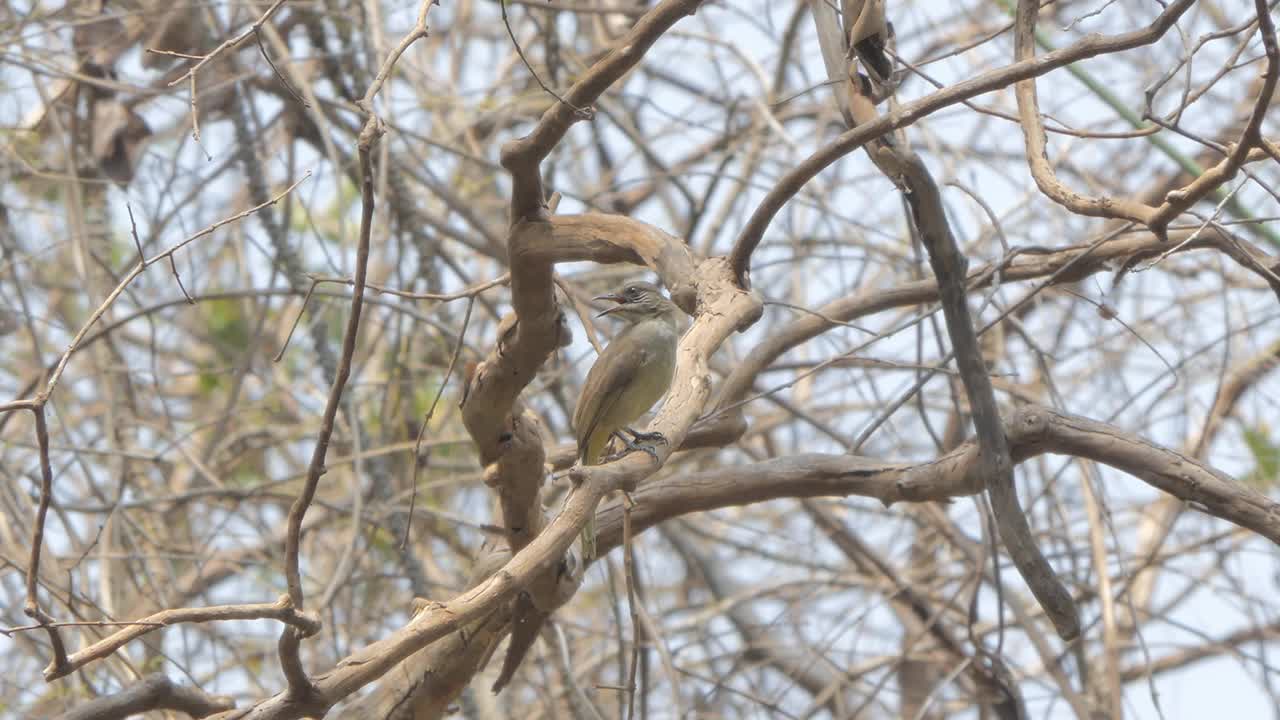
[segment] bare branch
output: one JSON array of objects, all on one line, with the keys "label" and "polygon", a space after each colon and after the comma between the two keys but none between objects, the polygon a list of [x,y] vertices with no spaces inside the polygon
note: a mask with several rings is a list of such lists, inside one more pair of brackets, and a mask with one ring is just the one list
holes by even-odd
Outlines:
[{"label": "bare branch", "polygon": [[234,707],[234,703],[229,697],[209,695],[199,689],[175,684],[165,675],[156,674],[148,676],[138,683],[116,694],[99,697],[57,717],[56,720],[118,720],[154,710],[171,710],[184,713],[194,718],[202,718]]},{"label": "bare branch", "polygon": [[751,256],[777,212],[823,169],[872,140],[894,130],[910,125],[938,110],[1007,86],[1013,82],[1036,77],[1083,59],[1130,49],[1155,42],[1194,4],[1194,0],[1179,0],[1169,5],[1147,28],[1109,37],[1092,35],[1058,51],[991,71],[905,104],[877,120],[851,129],[792,169],[774,186],[760,203],[739,235],[729,258],[740,283],[744,282],[749,266]]}]

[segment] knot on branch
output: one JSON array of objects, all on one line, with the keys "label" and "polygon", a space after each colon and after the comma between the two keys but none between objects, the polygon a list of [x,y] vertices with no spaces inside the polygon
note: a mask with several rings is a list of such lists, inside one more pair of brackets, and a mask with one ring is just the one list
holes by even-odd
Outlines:
[{"label": "knot on branch", "polygon": [[528,162],[526,158],[530,139],[528,135],[513,139],[503,144],[500,150],[499,161],[501,166],[511,173],[523,168]]},{"label": "knot on branch", "polygon": [[319,633],[323,625],[318,614],[296,608],[291,597],[288,593],[281,594],[275,605],[281,610],[279,620],[295,628],[301,638],[311,637]]},{"label": "knot on branch", "polygon": [[368,153],[378,141],[386,132],[385,124],[377,114],[370,113],[367,120],[358,137],[358,148],[360,152]]},{"label": "knot on branch", "polygon": [[311,611],[297,611],[295,610],[288,613],[283,619],[297,629],[302,638],[306,638],[314,636],[318,634],[322,628],[322,622],[317,614]]},{"label": "knot on branch", "polygon": [[[497,329],[497,353],[500,357],[508,355],[507,351],[516,339],[519,328],[519,321],[516,313],[509,313],[502,318]],[[482,366],[488,365],[487,360]]]},{"label": "knot on branch", "polygon": [[[738,314],[739,318],[734,328],[737,332],[743,332],[762,317],[764,304],[760,294],[738,283],[735,270],[729,257],[718,256],[705,259],[697,265],[695,274],[699,281],[697,286],[703,290],[697,296],[697,313],[709,312],[709,308],[717,306],[728,307],[738,301],[745,300],[747,304]],[[723,297],[726,301],[721,303]]]},{"label": "knot on branch", "polygon": [[482,479],[483,483],[490,488],[495,487],[499,484],[501,477],[501,468],[499,462],[495,462],[488,465],[484,468]]},{"label": "knot on branch", "polygon": [[1010,440],[1016,443],[1032,443],[1046,436],[1049,430],[1051,422],[1049,411],[1042,407],[1035,405],[1027,405],[1018,409],[1008,421],[1007,434]]}]

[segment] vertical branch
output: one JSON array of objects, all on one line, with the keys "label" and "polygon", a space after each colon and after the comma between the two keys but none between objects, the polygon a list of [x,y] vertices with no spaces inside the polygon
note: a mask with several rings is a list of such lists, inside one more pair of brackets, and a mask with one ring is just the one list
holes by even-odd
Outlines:
[{"label": "vertical branch", "polygon": [[632,646],[628,677],[625,688],[627,710],[626,715],[627,720],[631,720],[634,716],[637,687],[637,673],[639,666],[642,635],[635,585],[634,553],[632,521],[632,510],[635,503],[629,494],[623,494],[623,553],[624,573],[632,631]]},{"label": "vertical branch", "polygon": [[1094,489],[1090,469],[1086,463],[1082,463],[1081,486],[1089,529],[1089,543],[1098,581],[1097,593],[1101,611],[1103,630],[1103,661],[1097,675],[1097,692],[1110,717],[1122,717],[1123,689],[1120,679],[1121,670],[1120,659],[1121,655],[1117,613],[1110,573],[1106,571],[1108,562],[1105,538],[1106,523],[1101,505],[1102,499]]},{"label": "vertical branch", "polygon": [[[357,141],[361,194],[361,217],[356,252],[356,263],[352,281],[352,299],[341,354],[322,418],[321,426],[302,490],[292,505],[288,516],[285,543],[285,570],[288,595],[293,606],[300,612],[305,608],[299,568],[299,547],[302,522],[317,489],[319,480],[326,470],[325,461],[337,414],[350,371],[359,331],[365,291],[375,202],[372,150],[385,132],[385,126],[373,110],[372,102],[389,76],[398,60],[411,44],[428,34],[426,20],[433,0],[424,0],[413,28],[401,40],[385,60],[378,73],[357,105],[365,112],[366,119]],[[303,632],[291,625],[283,631],[278,644],[279,655],[289,688],[289,696],[296,702],[327,707],[302,667],[298,651]]]},{"label": "vertical branch", "polygon": [[309,464],[303,489],[292,505],[288,516],[285,555],[285,570],[288,593],[296,608],[304,609],[304,598],[300,582],[298,548],[302,522],[317,489],[320,476],[325,472],[325,460],[342,395],[349,377],[359,329],[364,297],[374,205],[371,151],[372,145],[384,132],[380,122],[371,117],[361,133],[358,146],[361,177],[362,207],[350,310],[337,371],[329,393],[315,447]]},{"label": "vertical branch", "polygon": [[[351,305],[336,374],[332,383],[303,488],[291,506],[287,521],[285,544],[285,573],[289,599],[298,612],[305,609],[305,599],[301,584],[299,566],[299,544],[303,520],[318,487],[319,480],[326,470],[325,460],[344,390],[349,377],[359,331],[367,273],[371,230],[375,202],[371,150],[385,130],[376,116],[370,116],[359,136],[358,147],[362,197],[361,220],[357,245]],[[301,664],[297,652],[303,633],[293,625],[282,631],[278,646],[282,666],[292,695],[299,700],[308,699],[316,693]]]},{"label": "vertical branch", "polygon": [[60,671],[67,665],[67,654],[59,632],[56,627],[51,626],[52,619],[39,607],[37,595],[38,579],[44,528],[51,499],[52,472],[49,454],[49,442],[44,401],[47,396],[41,396],[38,405],[32,409],[35,419],[41,474],[40,496],[36,519],[33,524],[31,546],[26,581],[26,596],[24,613],[39,623],[48,633],[54,654],[51,667]]},{"label": "vertical branch", "polygon": [[1014,486],[1009,444],[1002,427],[991,384],[967,304],[965,282],[968,261],[959,250],[946,218],[937,186],[919,156],[913,153],[898,153],[898,163],[915,224],[927,249],[931,266],[938,281],[940,298],[958,369],[970,403],[979,445],[979,465],[995,514],[1001,537],[1015,565],[1063,639],[1070,642],[1080,635],[1080,623],[1075,603],[1035,544]]}]

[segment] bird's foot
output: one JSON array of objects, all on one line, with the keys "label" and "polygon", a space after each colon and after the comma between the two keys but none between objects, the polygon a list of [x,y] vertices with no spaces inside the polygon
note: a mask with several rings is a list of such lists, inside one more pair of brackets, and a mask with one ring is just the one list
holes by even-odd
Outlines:
[{"label": "bird's foot", "polygon": [[628,427],[624,427],[623,431],[631,436],[637,442],[643,442],[667,444],[667,440],[663,434],[659,432],[644,433],[638,432]]},{"label": "bird's foot", "polygon": [[627,438],[623,433],[619,432],[614,434],[622,443],[626,452],[640,451],[646,453],[657,463],[661,462],[653,445],[657,443],[667,444],[666,438],[660,433],[638,433],[628,428],[624,428],[625,432],[629,433],[634,437],[634,441]]}]

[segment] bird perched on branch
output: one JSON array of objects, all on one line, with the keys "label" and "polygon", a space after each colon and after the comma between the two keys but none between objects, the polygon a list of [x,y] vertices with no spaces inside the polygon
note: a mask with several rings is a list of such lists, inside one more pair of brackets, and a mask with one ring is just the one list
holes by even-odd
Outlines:
[{"label": "bird perched on branch", "polygon": [[[638,282],[627,285],[620,293],[603,295],[594,299],[617,303],[596,316],[612,316],[626,321],[629,325],[608,344],[590,370],[575,410],[573,421],[581,465],[598,465],[611,437],[618,437],[627,449],[644,451],[657,459],[655,451],[639,442],[666,442],[659,433],[638,433],[627,426],[649,410],[669,389],[674,371],[679,334],[677,330],[677,307],[650,283]],[[585,562],[595,557],[595,528],[593,517],[583,529],[582,548]],[[630,441],[623,432],[633,436]]]},{"label": "bird perched on branch", "polygon": [[884,86],[890,84],[892,73],[892,63],[886,52],[892,29],[886,18],[884,0],[842,0],[842,10],[848,41],[848,50],[850,57],[856,56],[877,84]]}]

